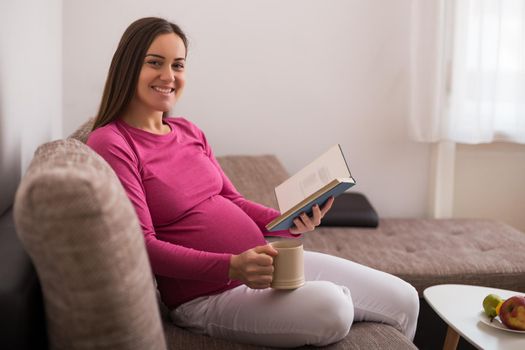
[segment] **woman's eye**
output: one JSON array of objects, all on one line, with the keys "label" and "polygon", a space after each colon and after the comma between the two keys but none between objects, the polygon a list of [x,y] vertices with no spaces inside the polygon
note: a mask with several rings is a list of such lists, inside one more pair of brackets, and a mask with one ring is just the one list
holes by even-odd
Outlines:
[{"label": "woman's eye", "polygon": [[159,61],[148,61],[146,62],[149,66],[150,65],[154,67],[159,67],[163,64]]},{"label": "woman's eye", "polygon": [[175,63],[172,67],[176,70],[183,70],[184,68],[184,64],[178,63],[176,65]]}]

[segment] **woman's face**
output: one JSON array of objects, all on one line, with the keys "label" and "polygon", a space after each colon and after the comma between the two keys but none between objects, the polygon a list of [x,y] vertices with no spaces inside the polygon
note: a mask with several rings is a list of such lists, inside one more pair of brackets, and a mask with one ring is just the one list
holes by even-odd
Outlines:
[{"label": "woman's face", "polygon": [[143,109],[145,113],[152,112],[168,112],[182,93],[185,83],[185,62],[186,50],[183,42],[181,38],[175,34],[170,33],[168,34],[162,34],[156,37],[147,51],[139,77],[135,94],[133,98],[132,105]]}]

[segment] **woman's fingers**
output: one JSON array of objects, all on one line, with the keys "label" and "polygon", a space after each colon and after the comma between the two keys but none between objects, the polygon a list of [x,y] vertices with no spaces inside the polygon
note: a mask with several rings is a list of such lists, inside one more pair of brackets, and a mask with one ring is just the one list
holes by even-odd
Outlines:
[{"label": "woman's fingers", "polygon": [[264,246],[259,246],[248,250],[238,255],[233,257],[230,264],[233,269],[233,273],[230,273],[230,276],[240,280],[250,288],[259,289],[269,288],[273,277],[274,266],[273,268],[273,256],[275,256],[279,253],[273,247],[269,245]]},{"label": "woman's fingers", "polygon": [[315,229],[315,226],[311,219],[306,213],[302,213],[300,216],[301,219],[304,225],[308,230],[309,231],[311,231]]},{"label": "woman's fingers", "polygon": [[[271,245],[269,244],[265,244],[267,245],[258,246],[254,248],[253,249],[254,252],[260,255],[263,254],[269,255],[269,256],[273,257],[277,255],[278,253],[276,249]],[[272,263],[271,259],[270,258],[270,263]]]},{"label": "woman's fingers", "polygon": [[314,225],[315,226],[319,226],[322,218],[323,216],[322,212],[318,205],[315,205],[312,210],[313,214],[312,220],[311,220]]},{"label": "woman's fingers", "polygon": [[253,289],[264,289],[270,287],[271,283],[273,279],[273,266],[258,266],[257,268],[252,270],[251,272],[247,274],[245,284],[249,287]]},{"label": "woman's fingers", "polygon": [[296,232],[299,233],[307,232],[308,230],[306,226],[304,224],[300,217],[298,217],[292,221],[294,222],[296,228]]},{"label": "woman's fingers", "polygon": [[321,210],[322,217],[330,210],[334,202],[335,199],[332,195],[326,202]]},{"label": "woman's fingers", "polygon": [[325,215],[331,208],[335,199],[332,195],[325,203],[321,209],[318,204],[312,207],[312,215],[310,218],[305,212],[301,213],[298,217],[293,220],[295,226],[290,229],[290,232],[294,234],[303,233],[313,231],[316,227],[320,225],[322,219]]}]

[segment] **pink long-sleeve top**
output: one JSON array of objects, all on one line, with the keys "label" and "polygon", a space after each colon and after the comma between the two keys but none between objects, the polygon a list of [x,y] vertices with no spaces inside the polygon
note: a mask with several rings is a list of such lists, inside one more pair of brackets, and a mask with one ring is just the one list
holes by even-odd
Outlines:
[{"label": "pink long-sleeve top", "polygon": [[[163,118],[171,129],[170,133],[163,135],[154,134],[131,126],[121,120],[117,120],[95,130],[89,136],[87,144],[105,159],[115,171],[135,208],[144,236],[149,258],[163,302],[171,309],[200,296],[219,293],[240,285],[240,281],[230,281],[228,276],[231,256],[266,243],[263,235],[268,234],[264,226],[279,215],[278,211],[247,200],[241,196],[219,166],[202,131],[188,120],[180,118]],[[271,233],[281,236],[295,236],[286,231]]]}]

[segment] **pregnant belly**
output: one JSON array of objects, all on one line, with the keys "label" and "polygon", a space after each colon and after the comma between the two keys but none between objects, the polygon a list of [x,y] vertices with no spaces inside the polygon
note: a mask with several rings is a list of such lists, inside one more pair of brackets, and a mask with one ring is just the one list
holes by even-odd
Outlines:
[{"label": "pregnant belly", "polygon": [[158,238],[165,241],[202,251],[238,254],[246,250],[266,243],[260,230],[253,220],[233,202],[221,196],[217,195],[202,202],[189,211],[175,223],[156,229]]}]

